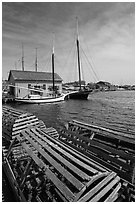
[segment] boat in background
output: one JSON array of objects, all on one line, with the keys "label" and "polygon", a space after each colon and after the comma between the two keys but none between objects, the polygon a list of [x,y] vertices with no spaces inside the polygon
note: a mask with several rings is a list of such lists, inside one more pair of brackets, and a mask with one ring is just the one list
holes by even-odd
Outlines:
[{"label": "boat in background", "polygon": [[67,95],[66,94],[62,94],[59,96],[54,96],[53,94],[53,97],[43,97],[39,95],[29,95],[29,98],[15,98],[15,101],[19,102],[28,103],[34,104],[35,103],[54,103],[64,101]]},{"label": "boat in background", "polygon": [[76,38],[77,52],[78,68],[79,78],[79,90],[78,90],[73,93],[70,92],[69,97],[71,99],[80,99],[85,100],[89,97],[87,96],[94,90],[89,89],[84,86],[82,86],[81,79],[81,70],[80,61],[79,48],[79,44],[78,29],[78,18],[76,18],[77,20],[77,36]]}]

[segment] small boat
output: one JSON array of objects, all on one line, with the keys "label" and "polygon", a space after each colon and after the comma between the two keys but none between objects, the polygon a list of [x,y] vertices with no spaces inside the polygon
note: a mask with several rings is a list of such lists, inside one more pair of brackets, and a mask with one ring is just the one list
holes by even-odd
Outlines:
[{"label": "small boat", "polygon": [[29,95],[29,97],[27,98],[15,98],[15,101],[19,102],[28,103],[34,104],[35,103],[54,103],[64,101],[66,97],[66,94],[63,94],[59,95],[51,97],[43,97],[39,95]]},{"label": "small boat", "polygon": [[80,61],[79,48],[79,44],[78,29],[78,19],[77,22],[77,36],[76,40],[77,50],[77,55],[78,65],[79,81],[79,91],[78,89],[75,93],[71,93],[70,91],[69,98],[72,99],[81,99],[85,100],[89,97],[88,96],[92,91],[91,89],[87,89],[84,85],[84,87],[82,87],[81,80],[81,70]]}]

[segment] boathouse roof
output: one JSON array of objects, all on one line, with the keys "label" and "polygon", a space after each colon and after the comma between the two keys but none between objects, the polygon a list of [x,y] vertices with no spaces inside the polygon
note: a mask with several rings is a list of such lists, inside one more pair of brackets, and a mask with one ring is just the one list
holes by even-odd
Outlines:
[{"label": "boathouse roof", "polygon": [[[48,72],[42,72],[28,71],[14,70],[10,70],[9,77],[8,76],[8,81],[10,81],[10,77],[12,76],[15,81],[47,81],[45,80],[49,81],[52,81],[52,73]],[[61,77],[56,73],[54,73],[54,80],[59,82],[63,81]]]}]

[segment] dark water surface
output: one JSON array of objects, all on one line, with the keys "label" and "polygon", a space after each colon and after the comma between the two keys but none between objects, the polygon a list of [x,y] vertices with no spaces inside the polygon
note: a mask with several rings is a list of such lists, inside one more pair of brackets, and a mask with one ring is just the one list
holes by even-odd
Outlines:
[{"label": "dark water surface", "polygon": [[[101,125],[99,126],[115,129],[119,129],[125,131],[129,130],[135,132],[135,91],[114,91],[112,92],[99,92],[89,95],[89,99],[85,101],[79,100],[70,100],[62,102],[55,104],[12,104],[12,107],[30,112],[36,115],[39,119],[44,121],[47,127],[53,127],[57,129],[63,126],[67,122],[75,119],[81,121],[88,123],[92,123],[96,125]],[[6,196],[9,202],[8,192]]]},{"label": "dark water surface", "polygon": [[88,100],[70,100],[62,102],[55,104],[25,104],[19,105],[15,104],[11,106],[17,108],[33,113],[40,119],[43,120],[48,127],[52,126],[56,128],[63,125],[67,122],[73,120],[73,119],[82,121],[110,128],[127,130],[128,129],[134,131],[135,125],[135,91],[114,91],[112,92],[99,92],[89,95]]}]

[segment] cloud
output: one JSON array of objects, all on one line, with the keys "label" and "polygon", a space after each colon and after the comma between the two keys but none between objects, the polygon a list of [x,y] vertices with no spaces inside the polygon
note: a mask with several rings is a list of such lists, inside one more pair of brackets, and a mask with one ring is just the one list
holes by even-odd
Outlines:
[{"label": "cloud", "polygon": [[[68,80],[70,81],[76,72],[73,67],[77,64],[73,62],[65,64],[67,60],[66,59],[71,49],[75,44],[76,24],[75,17],[78,16],[79,20],[79,26],[80,44],[87,54],[89,58],[93,57],[96,69],[99,75],[105,79],[109,79],[108,70],[106,67],[111,67],[111,70],[110,79],[117,83],[121,79],[116,75],[114,67],[117,67],[118,70],[125,70],[129,73],[134,76],[134,57],[135,32],[134,34],[135,23],[134,14],[135,4],[127,2],[122,3],[114,2],[26,2],[28,3],[20,2],[4,2],[2,5],[2,19],[3,55],[3,76],[7,78],[7,71],[14,68],[12,67],[14,63],[21,55],[21,43],[24,43],[25,55],[25,60],[26,64],[31,64],[34,62],[35,54],[35,48],[38,47],[38,56],[40,71],[44,70],[47,64],[46,60],[49,59],[52,46],[52,33],[55,32],[55,39],[56,63],[57,65],[56,70],[66,82]],[[94,79],[89,77],[89,72],[87,68],[85,68],[85,76],[87,81]],[[128,76],[123,73],[123,81],[129,81]],[[83,61],[83,65],[87,67],[87,63]],[[71,58],[74,58],[75,53],[74,51]],[[132,79],[130,83],[134,83],[134,79]],[[49,70],[51,65],[49,63]]]}]

